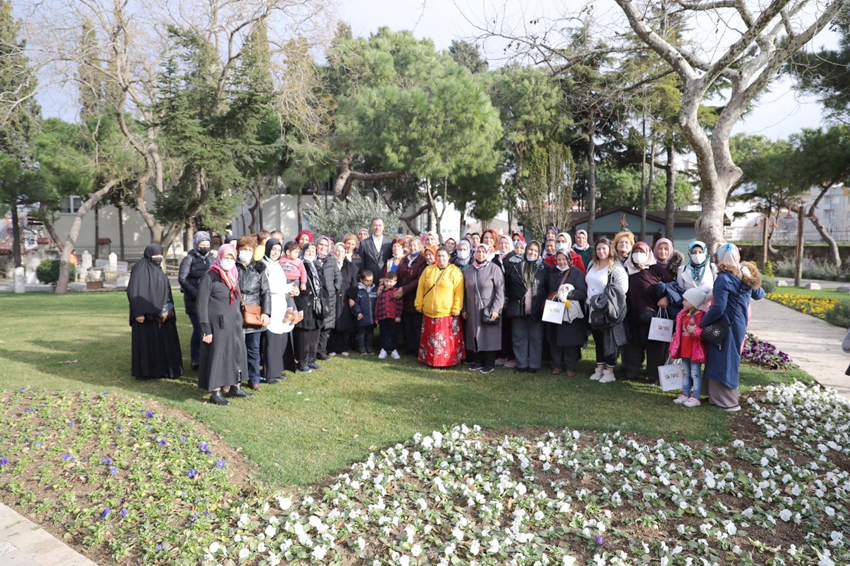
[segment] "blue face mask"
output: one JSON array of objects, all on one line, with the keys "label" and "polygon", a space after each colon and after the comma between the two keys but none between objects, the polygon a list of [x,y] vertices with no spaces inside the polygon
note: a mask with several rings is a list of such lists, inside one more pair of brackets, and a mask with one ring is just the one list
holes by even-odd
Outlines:
[{"label": "blue face mask", "polygon": [[526,261],[531,262],[533,262],[537,260],[537,258],[533,259],[529,258],[531,257],[526,256]]}]

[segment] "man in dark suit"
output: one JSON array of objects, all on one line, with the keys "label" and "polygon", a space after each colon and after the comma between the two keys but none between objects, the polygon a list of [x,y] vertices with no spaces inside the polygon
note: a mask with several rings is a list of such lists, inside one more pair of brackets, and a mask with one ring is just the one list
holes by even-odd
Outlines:
[{"label": "man in dark suit", "polygon": [[377,217],[372,219],[371,224],[371,228],[372,232],[371,236],[360,242],[360,253],[363,263],[362,267],[371,271],[376,280],[382,277],[385,264],[392,255],[392,240],[383,236],[384,226],[383,218]]}]

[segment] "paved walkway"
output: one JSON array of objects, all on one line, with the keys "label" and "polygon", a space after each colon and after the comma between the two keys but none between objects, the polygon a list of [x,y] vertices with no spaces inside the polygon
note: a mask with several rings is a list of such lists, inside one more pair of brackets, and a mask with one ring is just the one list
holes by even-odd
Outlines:
[{"label": "paved walkway", "polygon": [[[808,279],[801,279],[801,285],[804,286],[808,283],[816,283],[820,285],[821,289],[835,289],[840,286],[850,286],[850,282],[844,281],[831,281]],[[794,278],[780,277],[776,277],[775,281],[782,281],[786,282],[788,286],[794,286]]]},{"label": "paved walkway", "polygon": [[37,525],[22,516],[6,505],[0,503],[0,563],[4,566],[97,566],[94,562],[86,558],[68,546]]},{"label": "paved walkway", "polygon": [[850,376],[846,376],[845,372],[850,362],[850,355],[843,352],[841,346],[846,330],[830,324],[822,320],[768,300],[752,301],[753,314],[749,329],[756,336],[770,343],[790,355],[794,362],[823,385],[834,388],[844,397],[850,399]]}]

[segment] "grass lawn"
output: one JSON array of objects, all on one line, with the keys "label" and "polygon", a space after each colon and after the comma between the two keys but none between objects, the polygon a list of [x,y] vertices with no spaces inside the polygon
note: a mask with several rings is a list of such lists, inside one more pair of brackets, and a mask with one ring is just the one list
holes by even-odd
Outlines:
[{"label": "grass lawn", "polygon": [[833,289],[812,290],[799,287],[787,286],[789,287],[777,287],[774,293],[779,294],[789,294],[805,296],[818,298],[831,299],[850,301],[850,294],[846,293],[839,293]]},{"label": "grass lawn", "polygon": [[[229,445],[240,448],[268,482],[280,485],[311,484],[368,456],[371,447],[384,447],[410,438],[417,432],[439,430],[462,423],[510,432],[522,427],[634,432],[657,437],[694,439],[726,444],[731,438],[726,413],[708,406],[688,411],[671,403],[673,396],[648,385],[628,382],[600,385],[585,378],[592,370],[592,349],[585,350],[579,377],[551,376],[546,368],[536,376],[518,375],[503,368],[487,376],[467,371],[465,366],[449,370],[428,370],[411,359],[378,361],[376,357],[334,358],[320,372],[295,376],[275,387],[267,386],[255,397],[221,408],[205,403],[207,394],[197,388],[194,372],[188,371],[184,379],[137,383],[130,375],[130,330],[124,293],[100,293],[5,295],[0,296],[0,390],[16,390],[23,386],[56,391],[111,392],[152,398],[182,410],[222,435]],[[772,372],[748,366],[741,371],[742,389],[779,382],[813,381],[801,371]],[[187,356],[191,326],[182,309],[182,295],[175,293],[183,354]]]}]

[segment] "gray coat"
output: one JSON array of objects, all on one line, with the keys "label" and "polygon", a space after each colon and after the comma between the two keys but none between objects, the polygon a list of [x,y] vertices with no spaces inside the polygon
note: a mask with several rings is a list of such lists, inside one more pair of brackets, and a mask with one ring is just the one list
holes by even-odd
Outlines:
[{"label": "gray coat", "polygon": [[[505,295],[505,281],[501,268],[495,264],[490,262],[479,270],[472,266],[464,271],[465,289],[465,300],[464,309],[466,313],[465,337],[467,349],[474,352],[485,351],[496,351],[501,350],[502,336],[502,322],[501,313],[504,305]],[[481,311],[482,307],[499,312],[498,324],[484,324],[481,319]]]},{"label": "gray coat", "polygon": [[321,265],[324,275],[324,287],[331,304],[333,307],[330,311],[329,315],[324,318],[323,329],[334,329],[336,322],[338,298],[347,290],[342,288],[343,284],[342,275],[340,270],[333,255],[329,254],[324,260],[316,260],[317,266]]}]

